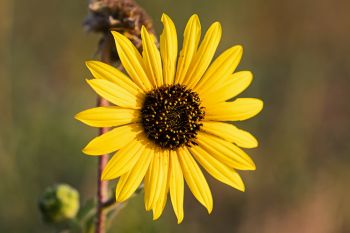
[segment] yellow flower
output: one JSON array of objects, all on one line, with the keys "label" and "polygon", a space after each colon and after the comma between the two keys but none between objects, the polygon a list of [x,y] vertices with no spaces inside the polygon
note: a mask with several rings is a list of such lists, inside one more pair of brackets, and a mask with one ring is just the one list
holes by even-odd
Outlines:
[{"label": "yellow flower", "polygon": [[144,199],[146,210],[152,210],[154,220],[160,217],[166,204],[168,192],[179,224],[183,219],[184,180],[196,199],[211,212],[214,205],[210,189],[199,165],[216,179],[243,192],[245,188],[240,176],[236,170],[255,170],[255,162],[239,147],[248,148],[257,147],[258,143],[253,135],[234,126],[229,122],[245,120],[254,116],[261,111],[263,104],[261,100],[253,98],[239,98],[229,101],[248,87],[252,80],[252,73],[248,71],[234,72],[242,56],[242,46],[234,46],[226,50],[212,62],[213,57],[220,40],[222,32],[220,23],[216,22],[211,25],[200,44],[201,28],[198,16],[194,15],[190,18],[184,32],[183,47],[178,57],[178,45],[176,29],[171,19],[165,13],[162,17],[164,28],[160,38],[160,52],[153,38],[143,26],[141,35],[143,49],[142,56],[126,37],[117,32],[112,32],[120,59],[128,75],[109,65],[96,61],[90,61],[86,63],[95,79],[86,80],[96,93],[116,106],[92,108],[77,114],[75,118],[92,127],[115,127],[108,132],[93,139],[82,151],[89,155],[99,155],[117,151],[110,160],[103,171],[102,180],[119,179],[116,189],[116,201],[121,202],[127,200],[143,181],[145,190]]}]

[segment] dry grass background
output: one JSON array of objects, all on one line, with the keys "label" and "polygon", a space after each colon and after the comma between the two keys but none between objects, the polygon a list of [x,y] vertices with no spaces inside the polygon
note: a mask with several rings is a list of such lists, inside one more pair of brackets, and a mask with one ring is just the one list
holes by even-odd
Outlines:
[{"label": "dry grass background", "polygon": [[[276,0],[259,1],[225,0],[210,1],[188,0],[167,1],[163,0],[138,0],[153,18],[157,31],[161,31],[160,17],[162,12],[166,12],[175,20],[180,35],[191,13],[198,13],[205,30],[215,19],[223,23],[223,36],[220,51],[234,44],[243,44],[245,51],[239,70],[248,69],[255,73],[254,84],[242,95],[262,98],[265,102],[265,108],[260,116],[238,125],[255,133],[260,140],[260,148],[249,151],[257,164],[257,172],[242,172],[247,185],[246,193],[241,193],[209,179],[214,194],[214,210],[210,217],[187,191],[185,201],[185,222],[178,226],[168,202],[168,207],[160,220],[153,222],[149,213],[144,213],[142,196],[134,198],[115,220],[111,232],[220,232],[255,233],[289,232],[316,233],[350,232],[350,200],[349,196],[350,162],[350,65],[350,30],[349,1],[313,0],[280,1]],[[74,113],[95,105],[95,94],[85,85],[84,78],[89,77],[84,61],[92,58],[99,36],[84,33],[81,24],[87,12],[86,1],[1,0],[0,5],[0,182],[0,232],[51,232],[40,219],[37,209],[37,198],[46,186],[56,182],[66,182],[78,188],[85,200],[95,195],[95,167],[97,160],[83,155],[79,149],[97,132],[80,124],[73,119]]]}]

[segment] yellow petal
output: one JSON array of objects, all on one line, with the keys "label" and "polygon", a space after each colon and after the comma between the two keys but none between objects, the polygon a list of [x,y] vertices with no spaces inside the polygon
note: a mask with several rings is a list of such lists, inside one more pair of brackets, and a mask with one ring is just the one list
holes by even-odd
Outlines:
[{"label": "yellow petal", "polygon": [[258,143],[255,137],[248,132],[237,128],[237,127],[231,124],[219,122],[210,121],[209,121],[202,122],[203,126],[202,124],[201,130],[207,133],[214,135],[223,139],[229,142],[235,143],[236,144],[241,147],[248,148],[254,148],[258,146]]},{"label": "yellow petal", "polygon": [[170,172],[169,181],[170,195],[173,208],[176,216],[178,220],[178,224],[181,223],[184,217],[184,212],[183,208],[184,202],[184,180],[182,170],[178,158],[179,155],[174,151],[170,151]]},{"label": "yellow petal", "polygon": [[177,32],[174,24],[170,17],[165,14],[163,14],[161,20],[164,26],[163,32],[162,33],[160,37],[160,52],[162,60],[163,68],[163,73],[164,83],[169,85],[174,83],[174,80],[176,64],[178,49]]},{"label": "yellow petal", "polygon": [[90,155],[101,155],[113,152],[120,149],[130,142],[131,140],[135,139],[136,135],[140,133],[143,130],[139,124],[130,124],[112,129],[112,130],[91,140],[88,144],[83,150],[84,153]]},{"label": "yellow petal", "polygon": [[182,83],[185,77],[192,60],[193,57],[197,49],[201,34],[201,27],[200,22],[198,17],[195,13],[194,15],[192,15],[187,24],[184,32],[183,47],[180,53],[178,61],[177,70],[175,78],[175,83]]},{"label": "yellow petal", "polygon": [[250,157],[242,150],[238,147],[231,143],[214,136],[201,132],[197,133],[197,143],[206,151],[218,160],[222,162],[228,166],[234,168],[241,170],[255,170],[256,168],[254,163]]},{"label": "yellow petal", "polygon": [[161,216],[166,205],[168,192],[169,188],[169,187],[167,184],[165,191],[161,193],[161,195],[159,199],[155,204],[152,210],[153,210],[153,220],[156,220]]},{"label": "yellow petal", "polygon": [[[148,169],[144,178],[144,200],[145,208],[148,212],[151,208],[150,201],[150,184],[151,172],[153,168],[152,169],[153,164],[152,161],[151,161]],[[155,156],[155,149],[154,149],[150,151],[152,158]],[[152,148],[154,148],[153,146]]]},{"label": "yellow petal", "polygon": [[208,120],[219,121],[240,121],[248,119],[256,115],[261,111],[263,107],[263,103],[260,99],[250,98],[239,98],[232,102],[226,102],[218,103],[206,106],[205,113],[205,120],[210,121]]},{"label": "yellow petal", "polygon": [[210,189],[206,180],[204,176],[199,167],[189,152],[186,147],[181,149],[181,146],[178,150],[178,156],[184,176],[185,180],[189,187],[189,188],[193,194],[200,203],[207,208],[209,214],[211,213],[213,206],[213,201]]},{"label": "yellow petal", "polygon": [[216,22],[211,25],[206,34],[198,50],[195,54],[192,61],[185,78],[183,83],[189,88],[193,88],[198,82],[201,78],[208,67],[214,55],[221,38],[222,32],[220,23]]},{"label": "yellow petal", "polygon": [[166,185],[169,163],[169,156],[166,152],[161,149],[157,149],[154,156],[149,169],[150,169],[149,179],[147,183],[148,187],[145,189],[149,189],[149,193],[148,200],[145,200],[145,204],[146,210],[149,210],[155,205],[161,194]]},{"label": "yellow petal", "polygon": [[160,185],[160,194],[158,198],[154,201],[153,206],[153,220],[154,220],[158,219],[161,215],[163,211],[166,204],[167,199],[167,195],[169,188],[168,182],[169,166],[169,151],[164,149],[161,153],[162,158],[161,165],[161,170],[163,174],[160,175],[163,176],[162,183],[158,185]]},{"label": "yellow petal", "polygon": [[124,147],[117,152],[108,162],[102,173],[102,180],[109,180],[114,179],[124,174],[130,170],[136,163],[139,159],[142,153],[144,153],[146,147],[148,142],[146,141],[144,137],[137,137]]},{"label": "yellow petal", "polygon": [[139,110],[123,108],[115,106],[109,106],[107,107],[99,107],[88,109],[77,114],[75,116],[76,119],[90,126],[97,127],[107,127],[118,126],[130,123],[139,122]]},{"label": "yellow petal", "polygon": [[148,77],[154,87],[159,87],[163,85],[162,67],[160,54],[156,45],[153,39],[147,31],[147,29],[143,26],[142,25],[141,34],[143,50],[143,59]]},{"label": "yellow petal", "polygon": [[86,64],[93,76],[97,79],[104,79],[108,81],[112,82],[121,87],[127,90],[132,94],[136,96],[137,95],[141,92],[143,92],[132,80],[118,69],[112,66],[99,61],[87,61]]},{"label": "yellow petal", "polygon": [[211,103],[216,103],[223,102],[227,100],[231,99],[239,94],[245,90],[250,84],[252,80],[252,73],[249,71],[240,71],[229,76],[222,84],[219,88],[212,88],[206,92],[201,96],[201,100],[204,102]]},{"label": "yellow petal", "polygon": [[225,51],[217,58],[215,60],[210,66],[206,72],[203,77],[194,88],[194,92],[195,91],[200,94],[200,96],[204,95],[206,91],[210,90],[210,89],[215,87],[215,85],[220,85],[223,81],[227,79],[227,77],[233,73],[240,61],[242,54],[243,50],[241,46],[235,46]]},{"label": "yellow petal", "polygon": [[152,158],[150,151],[150,147],[146,147],[146,149],[144,153],[142,153],[139,159],[136,163],[134,167],[128,172],[121,176],[116,188],[116,199],[119,203],[120,202],[127,200],[136,190],[140,185],[140,184],[146,173]]},{"label": "yellow petal", "polygon": [[118,54],[123,66],[131,78],[139,87],[145,91],[148,91],[152,89],[152,85],[147,76],[144,67],[142,58],[139,52],[128,38],[118,32],[112,31],[116,44]]},{"label": "yellow petal", "polygon": [[136,109],[140,109],[142,104],[141,98],[132,94],[125,89],[122,88],[113,83],[106,80],[100,79],[94,79],[90,80],[86,80],[87,82],[97,94],[114,104],[123,107]]},{"label": "yellow petal", "polygon": [[230,168],[216,159],[200,147],[198,146],[194,146],[189,148],[189,151],[208,173],[218,180],[228,185],[241,191],[245,190],[244,184],[240,176],[234,169]]}]

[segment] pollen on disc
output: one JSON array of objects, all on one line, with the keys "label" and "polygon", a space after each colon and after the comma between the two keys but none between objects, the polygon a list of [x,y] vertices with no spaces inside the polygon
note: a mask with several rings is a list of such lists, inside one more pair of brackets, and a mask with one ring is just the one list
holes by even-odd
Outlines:
[{"label": "pollen on disc", "polygon": [[203,120],[205,114],[204,109],[200,104],[200,99],[198,94],[189,89],[184,86],[176,84],[177,85],[162,86],[147,93],[141,111],[141,122],[147,137],[156,144],[163,148],[175,150],[177,148],[184,145],[189,146],[196,144],[195,139],[198,131],[202,125],[200,120]]}]

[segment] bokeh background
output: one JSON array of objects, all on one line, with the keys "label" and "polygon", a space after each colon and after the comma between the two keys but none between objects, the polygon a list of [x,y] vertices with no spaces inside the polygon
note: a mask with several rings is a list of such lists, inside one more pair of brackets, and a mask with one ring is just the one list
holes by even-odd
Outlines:
[{"label": "bokeh background", "polygon": [[[209,178],[214,198],[214,212],[209,216],[186,189],[184,222],[178,226],[169,203],[161,219],[154,222],[150,214],[144,211],[142,194],[133,198],[116,218],[110,232],[219,232],[250,233],[296,232],[317,233],[350,232],[350,55],[350,1],[314,0],[264,0],[221,0],[211,1],[189,0],[138,0],[152,17],[157,31],[161,31],[160,15],[165,11],[173,18],[181,36],[186,21],[192,13],[199,13],[204,30],[216,19],[223,24],[223,36],[219,52],[234,44],[243,44],[245,51],[239,70],[252,70],[255,75],[253,84],[242,96],[257,97],[264,100],[265,108],[260,115],[248,121],[239,123],[240,127],[254,132],[261,142],[259,148],[247,150],[257,163],[256,172],[241,172],[247,187],[246,193],[241,193]],[[75,113],[95,105],[96,97],[83,80],[90,76],[83,62],[93,57],[97,47],[98,35],[84,33],[82,22],[87,13],[87,1],[0,0],[0,39],[1,43],[0,82],[0,232],[14,233],[21,232],[54,232],[42,222],[37,207],[38,197],[48,185],[62,182],[70,184],[79,189],[83,201],[95,196],[97,159],[82,155],[81,149],[89,139],[96,135],[96,130],[83,125],[73,119]]]}]

